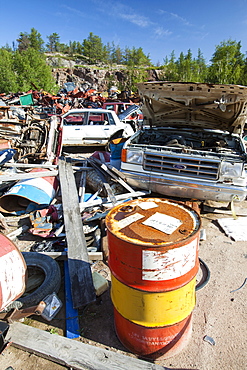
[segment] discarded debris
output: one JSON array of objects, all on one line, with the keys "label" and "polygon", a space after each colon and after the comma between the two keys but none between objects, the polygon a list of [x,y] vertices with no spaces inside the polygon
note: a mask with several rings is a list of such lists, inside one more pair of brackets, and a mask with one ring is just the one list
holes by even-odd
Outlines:
[{"label": "discarded debris", "polygon": [[207,336],[207,335],[203,337],[203,340],[211,345],[215,345],[216,344],[213,338],[209,336]]},{"label": "discarded debris", "polygon": [[230,291],[230,293],[236,292],[237,291],[244,287],[247,282],[247,278],[246,277],[242,285],[238,288],[234,290]]},{"label": "discarded debris", "polygon": [[222,228],[225,232],[227,236],[232,238],[235,241],[247,241],[247,217],[239,217],[238,219],[230,218],[221,218],[217,220],[217,221]]}]

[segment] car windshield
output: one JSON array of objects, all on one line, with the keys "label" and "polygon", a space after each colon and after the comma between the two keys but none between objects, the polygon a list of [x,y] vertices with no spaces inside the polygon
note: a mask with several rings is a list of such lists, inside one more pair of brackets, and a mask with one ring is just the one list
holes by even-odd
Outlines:
[{"label": "car windshield", "polygon": [[84,113],[72,113],[74,114],[67,115],[65,119],[64,117],[64,124],[65,126],[72,125],[76,125],[83,124],[84,118]]},{"label": "car windshield", "polygon": [[101,113],[96,112],[92,112],[89,114],[88,121],[88,125],[114,125],[115,123],[113,118],[111,114]]}]

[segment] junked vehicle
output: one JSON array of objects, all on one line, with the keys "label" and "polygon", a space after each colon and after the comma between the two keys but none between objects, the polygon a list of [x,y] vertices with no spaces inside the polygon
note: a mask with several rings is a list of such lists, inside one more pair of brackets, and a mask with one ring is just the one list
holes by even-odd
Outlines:
[{"label": "junked vehicle", "polygon": [[111,102],[104,102],[102,106],[103,109],[112,110],[118,115],[122,113],[124,111],[133,104],[126,102],[113,101]]},{"label": "junked vehicle", "polygon": [[60,123],[57,121],[56,116],[49,116],[42,107],[0,106],[0,150],[11,149],[15,149],[15,154],[14,159],[15,161],[33,164],[48,163],[54,164],[56,163],[61,152],[61,138]]},{"label": "junked vehicle", "polygon": [[130,124],[121,122],[114,111],[98,108],[100,109],[88,109],[72,109],[62,116],[61,127],[62,127],[63,135],[62,143],[63,147],[70,146],[103,146],[107,144],[111,136],[116,132],[122,129],[123,131],[123,137],[128,137],[134,134],[134,132]]},{"label": "junked vehicle", "polygon": [[118,117],[122,122],[129,123],[132,127],[134,131],[136,131],[141,127],[143,120],[143,115],[141,110],[139,106],[134,104],[133,104],[130,106],[125,110],[121,113],[120,113]]},{"label": "junked vehicle", "polygon": [[242,134],[246,119],[247,111],[247,87],[238,85],[223,85],[196,83],[161,82],[138,83],[139,93],[143,102],[142,110],[144,115],[143,128],[126,141],[122,151],[121,171],[130,185],[173,197],[179,197],[190,199],[222,201],[227,202],[244,200],[247,194],[246,181],[246,166],[247,156]]}]

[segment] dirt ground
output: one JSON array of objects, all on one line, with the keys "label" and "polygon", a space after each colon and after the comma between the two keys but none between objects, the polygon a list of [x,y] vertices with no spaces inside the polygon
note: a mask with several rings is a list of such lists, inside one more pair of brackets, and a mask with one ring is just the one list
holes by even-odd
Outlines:
[{"label": "dirt ground", "polygon": [[[247,241],[234,241],[228,237],[216,221],[221,218],[231,217],[231,215],[206,212],[201,210],[202,227],[205,231],[206,239],[200,241],[199,257],[205,262],[210,271],[210,278],[208,283],[196,293],[197,300],[193,315],[192,335],[186,348],[177,355],[168,359],[158,359],[154,362],[169,369],[190,370],[194,369],[203,370],[241,370],[247,369],[247,341],[246,337],[247,329],[247,284],[241,287],[247,276]],[[98,298],[96,302],[89,305],[80,312],[80,337],[76,339],[85,343],[106,348],[133,356],[123,346],[117,338],[114,327],[113,308],[110,298],[110,291],[109,289]],[[11,367],[15,370],[58,370],[67,368],[60,365],[24,351],[17,349],[11,344],[0,356],[0,370],[4,370]],[[53,321],[47,322],[36,315],[25,319],[25,323],[47,331],[54,335],[64,335],[65,323],[64,308]],[[94,266],[105,278],[110,279],[108,265],[104,262],[98,262]],[[247,201],[237,205],[241,210],[246,210]],[[63,300],[63,285],[59,294]],[[201,269],[197,281],[201,278]]]}]

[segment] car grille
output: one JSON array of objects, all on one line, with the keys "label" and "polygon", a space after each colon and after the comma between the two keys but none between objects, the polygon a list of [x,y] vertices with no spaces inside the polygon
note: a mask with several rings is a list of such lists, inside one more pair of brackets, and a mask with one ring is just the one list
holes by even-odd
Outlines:
[{"label": "car grille", "polygon": [[149,171],[164,173],[174,175],[180,175],[180,176],[197,178],[211,180],[216,180],[218,177],[218,167],[220,162],[219,160],[197,157],[186,156],[180,157],[178,154],[177,156],[158,153],[157,154],[145,152],[144,157],[144,170]]}]

